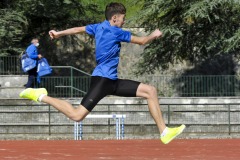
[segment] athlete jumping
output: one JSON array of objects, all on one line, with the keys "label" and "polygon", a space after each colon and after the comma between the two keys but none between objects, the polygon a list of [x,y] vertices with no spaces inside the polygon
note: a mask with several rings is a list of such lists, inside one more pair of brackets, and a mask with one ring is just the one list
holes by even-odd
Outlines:
[{"label": "athlete jumping", "polygon": [[58,32],[54,30],[49,31],[49,36],[53,39],[68,35],[72,35],[82,33],[86,33],[95,37],[96,53],[96,57],[97,65],[92,74],[90,88],[86,95],[83,98],[79,107],[75,108],[69,103],[66,101],[58,99],[48,96],[45,88],[36,89],[30,88],[26,89],[20,93],[20,97],[49,104],[61,112],[74,121],[82,121],[92,110],[101,99],[108,95],[112,95],[128,97],[141,97],[147,99],[149,110],[159,130],[161,140],[164,144],[168,143],[181,133],[185,128],[185,124],[175,128],[166,127],[160,108],[156,88],[147,84],[131,80],[119,79],[117,75],[117,69],[119,62],[119,57],[121,46],[121,42],[134,43],[134,44],[145,45],[153,40],[162,36],[162,32],[158,29],[157,29],[147,36],[138,37],[131,34],[131,32],[123,30],[122,27],[125,21],[126,11],[125,6],[120,3],[111,3],[106,6],[105,14],[106,20],[100,23],[84,26],[72,28]]}]

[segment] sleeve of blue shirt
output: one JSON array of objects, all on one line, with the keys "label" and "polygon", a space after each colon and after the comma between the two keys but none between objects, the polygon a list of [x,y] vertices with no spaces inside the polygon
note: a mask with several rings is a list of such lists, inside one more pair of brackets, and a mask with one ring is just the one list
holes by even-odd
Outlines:
[{"label": "sleeve of blue shirt", "polygon": [[27,49],[26,51],[29,57],[33,59],[37,59],[38,57],[38,51],[36,46],[32,44],[31,44]]},{"label": "sleeve of blue shirt", "polygon": [[[131,32],[123,30],[120,28],[115,28],[116,30],[115,29],[115,34],[117,38],[118,41],[121,42],[130,42],[131,40]],[[90,34],[91,35],[95,35],[96,31],[96,29],[99,24],[89,24],[91,25],[87,25],[86,28],[86,33]]]},{"label": "sleeve of blue shirt", "polygon": [[97,26],[99,25],[97,24],[89,24],[91,25],[87,25],[86,28],[86,33],[90,34],[91,35],[95,35]]},{"label": "sleeve of blue shirt", "polygon": [[131,40],[131,32],[120,29],[119,29],[118,33],[117,38],[119,42],[130,42]]}]

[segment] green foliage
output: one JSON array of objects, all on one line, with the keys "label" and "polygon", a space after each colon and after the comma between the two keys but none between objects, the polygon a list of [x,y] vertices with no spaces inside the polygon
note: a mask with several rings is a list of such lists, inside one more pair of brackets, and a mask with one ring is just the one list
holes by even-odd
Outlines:
[{"label": "green foliage", "polygon": [[30,26],[31,30],[29,30],[33,35],[37,35],[55,28],[59,29],[73,27],[87,24],[95,21],[95,19],[91,17],[91,19],[86,13],[86,11],[99,13],[98,12],[97,7],[93,5],[89,6],[89,5],[84,6],[82,3],[76,0],[53,0],[49,1],[45,0],[18,0],[19,2],[17,8],[19,10],[24,10],[27,17],[30,22]]},{"label": "green foliage", "polygon": [[[46,57],[51,65],[70,65],[75,66],[76,62],[75,61],[83,54],[87,54],[92,59],[93,52],[89,50],[91,43],[87,44],[83,42],[78,40],[77,36],[70,36],[64,37],[58,40],[51,41],[48,34],[49,30],[53,29],[58,30],[85,25],[91,23],[97,22],[99,20],[87,13],[94,13],[99,16],[100,12],[97,5],[91,4],[84,4],[78,0],[50,0],[52,1],[44,0],[5,0],[0,2],[0,8],[2,8],[0,15],[0,24],[1,22],[0,31],[0,55],[19,55],[30,43],[31,39],[35,37],[39,38],[40,42],[40,47],[39,49],[40,53]],[[86,61],[89,61],[84,59],[77,63],[86,68]],[[79,50],[75,49],[77,45],[81,47],[85,49]],[[89,68],[91,69],[93,64],[91,63]],[[61,44],[60,47],[65,49],[59,49],[59,44]],[[75,58],[77,54],[79,57]],[[76,66],[78,68],[80,67]]]},{"label": "green foliage", "polygon": [[[137,13],[141,8],[143,4],[144,0],[117,0],[111,2],[115,2],[121,3],[126,7],[127,11],[126,18],[126,22],[125,27],[132,27],[136,26],[136,22],[135,24],[132,19],[139,14]],[[83,0],[81,1],[85,4],[91,5],[95,5],[99,7],[97,8],[102,12],[99,15],[93,12],[89,13],[91,15],[94,17],[95,17],[100,21],[106,20],[105,19],[105,17],[104,13],[106,5],[110,3],[111,1],[107,0]]]},{"label": "green foliage", "polygon": [[233,54],[237,55],[239,53],[240,45],[240,33],[239,29],[240,25],[240,2],[236,0],[193,0],[189,1],[185,0],[149,0],[144,3],[143,8],[137,18],[137,22],[140,22],[141,26],[146,28],[149,33],[159,27],[163,33],[163,37],[154,41],[146,47],[141,60],[138,65],[139,69],[138,74],[149,73],[153,73],[157,69],[167,69],[171,63],[173,63],[177,60],[186,60],[194,64],[200,63],[219,54]]},{"label": "green foliage", "polygon": [[237,76],[231,76],[236,74],[236,70],[237,66],[234,59],[234,56],[230,54],[220,54],[199,63],[192,69],[187,70],[182,74],[173,78],[172,81],[174,85],[179,96],[190,97],[200,97],[221,96],[237,96],[238,89],[239,79]]},{"label": "green foliage", "polygon": [[240,42],[240,29],[238,29],[234,34],[233,36],[229,38],[224,41],[226,46],[227,46],[225,50],[227,51],[225,52],[229,52],[231,51],[236,52],[234,51],[239,50]]},{"label": "green foliage", "polygon": [[9,9],[0,9],[0,25],[1,23],[0,30],[0,55],[14,55],[18,54],[22,51],[21,49],[21,45],[19,45],[19,43],[22,39],[22,37],[26,34],[27,26],[28,28],[28,23],[26,18],[23,14],[23,12],[19,12]]},{"label": "green foliage", "polygon": [[50,1],[44,0],[19,0],[21,5],[22,6],[18,6],[18,10],[25,10],[25,13],[29,20],[29,24],[28,37],[25,37],[24,42],[25,46],[27,46],[31,38],[37,36],[40,40],[40,46],[39,50],[42,55],[46,57],[51,65],[68,65],[73,66],[77,68],[83,69],[87,72],[90,72],[95,64],[94,61],[90,61],[90,64],[87,64],[88,59],[93,59],[93,51],[89,51],[91,43],[86,43],[77,36],[66,36],[56,40],[52,41],[49,37],[48,32],[53,29],[56,30],[63,30],[69,28],[86,25],[86,24],[93,23],[98,20],[90,14],[87,13],[95,13],[97,16],[100,12],[98,6],[89,4],[84,4],[80,1],[76,0],[54,0]]}]

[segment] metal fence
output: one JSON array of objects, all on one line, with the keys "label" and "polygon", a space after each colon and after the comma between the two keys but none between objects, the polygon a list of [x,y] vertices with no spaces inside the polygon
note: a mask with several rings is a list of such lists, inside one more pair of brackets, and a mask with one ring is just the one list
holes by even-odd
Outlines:
[{"label": "metal fence", "polygon": [[[200,97],[223,96],[240,96],[240,80],[239,76],[235,75],[204,75],[186,76],[161,75],[157,76],[149,75],[150,76],[134,77],[133,76],[123,77],[125,78],[134,80],[153,85],[157,88],[158,94],[159,96],[170,97]],[[36,87],[44,87],[48,89],[50,95],[57,97],[80,97],[84,95],[88,90],[90,83],[90,76],[89,74],[78,69],[70,66],[52,66],[53,70],[53,74],[47,77],[43,77],[41,84],[36,84]],[[24,74],[20,68],[20,62],[19,57],[15,56],[7,57],[0,57],[0,75],[15,74]]]},{"label": "metal fence", "polygon": [[48,90],[48,94],[53,97],[83,97],[88,90],[90,85],[90,77],[88,76],[80,76],[72,77],[68,76],[58,77],[52,76],[50,77],[43,77],[40,84],[36,84],[36,87],[41,88],[39,87],[43,87],[47,89]]},{"label": "metal fence", "polygon": [[[177,126],[181,124],[186,124],[187,128],[184,132],[184,137],[188,137],[188,135],[195,135],[211,137],[219,137],[231,135],[239,136],[240,128],[240,110],[239,108],[240,104],[236,103],[229,104],[223,103],[225,104],[218,103],[220,104],[165,104],[161,106],[166,124],[169,126]],[[58,137],[74,139],[74,122],[70,120],[64,115],[48,105],[41,104],[35,105],[6,105],[0,104],[0,138],[5,138],[18,137],[18,135],[28,135],[29,137],[24,138],[43,138],[50,135],[54,138]],[[126,118],[124,122],[125,126],[125,132],[126,138],[142,137],[145,136],[146,138],[159,137],[159,132],[153,120],[148,111],[147,104],[98,104],[91,114],[125,114]],[[87,139],[115,138],[115,121],[108,119],[83,119],[84,137]]]},{"label": "metal fence", "polygon": [[[172,76],[166,76],[146,76],[137,78],[135,77],[127,77],[131,79],[152,85],[156,87],[158,92],[158,96],[165,97],[213,97],[240,96],[240,80],[237,76],[229,75],[202,76],[184,76],[180,77]],[[43,77],[41,83],[36,87],[45,87],[49,91],[50,95],[57,97],[80,97],[84,95],[88,91],[90,83],[90,76],[65,76],[63,77],[51,76],[49,77]]]},{"label": "metal fence", "polygon": [[[158,92],[158,95],[164,97],[211,97],[220,96],[218,97],[225,96],[240,96],[240,81],[237,76],[229,75],[217,75],[215,76],[185,76],[181,77],[171,76],[147,76],[139,78],[133,77],[128,77],[131,79],[143,82],[144,83],[150,84],[156,87]],[[68,97],[78,97],[84,95],[84,92],[87,92],[90,84],[90,76],[78,76],[76,77],[47,77],[43,78],[43,82],[41,84],[42,87],[46,87],[50,91],[51,95],[59,97],[65,96]],[[61,85],[62,87],[57,88]],[[82,91],[78,91],[78,89]]]},{"label": "metal fence", "polygon": [[[160,96],[169,97],[204,97],[227,96],[239,96],[240,94],[240,80],[238,76],[234,75],[206,75],[184,76],[172,76],[162,75],[160,76],[147,76],[141,77],[135,78],[137,77],[133,77],[131,78],[145,83],[146,83],[150,84],[156,87],[158,91],[158,95]],[[127,77],[130,78],[132,77]]]},{"label": "metal fence", "polygon": [[19,75],[24,74],[24,73],[21,68],[20,60],[20,56],[0,56],[0,75]]}]

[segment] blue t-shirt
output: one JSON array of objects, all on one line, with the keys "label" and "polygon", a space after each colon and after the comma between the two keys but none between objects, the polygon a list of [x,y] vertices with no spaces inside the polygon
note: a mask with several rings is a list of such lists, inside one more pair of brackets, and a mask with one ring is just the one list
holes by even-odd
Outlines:
[{"label": "blue t-shirt", "polygon": [[38,57],[38,52],[37,47],[33,44],[32,44],[29,46],[28,47],[26,50],[27,53],[29,57],[33,59],[37,59]]},{"label": "blue t-shirt", "polygon": [[97,65],[92,74],[92,76],[98,76],[105,77],[114,80],[118,79],[117,74],[117,70],[119,62],[119,55],[121,47],[121,42],[130,42],[131,38],[131,34],[129,31],[125,31],[118,27],[110,25],[109,21],[106,20],[101,23],[88,25],[86,27],[86,33],[87,33],[94,36],[95,37],[96,49],[96,57]]}]

